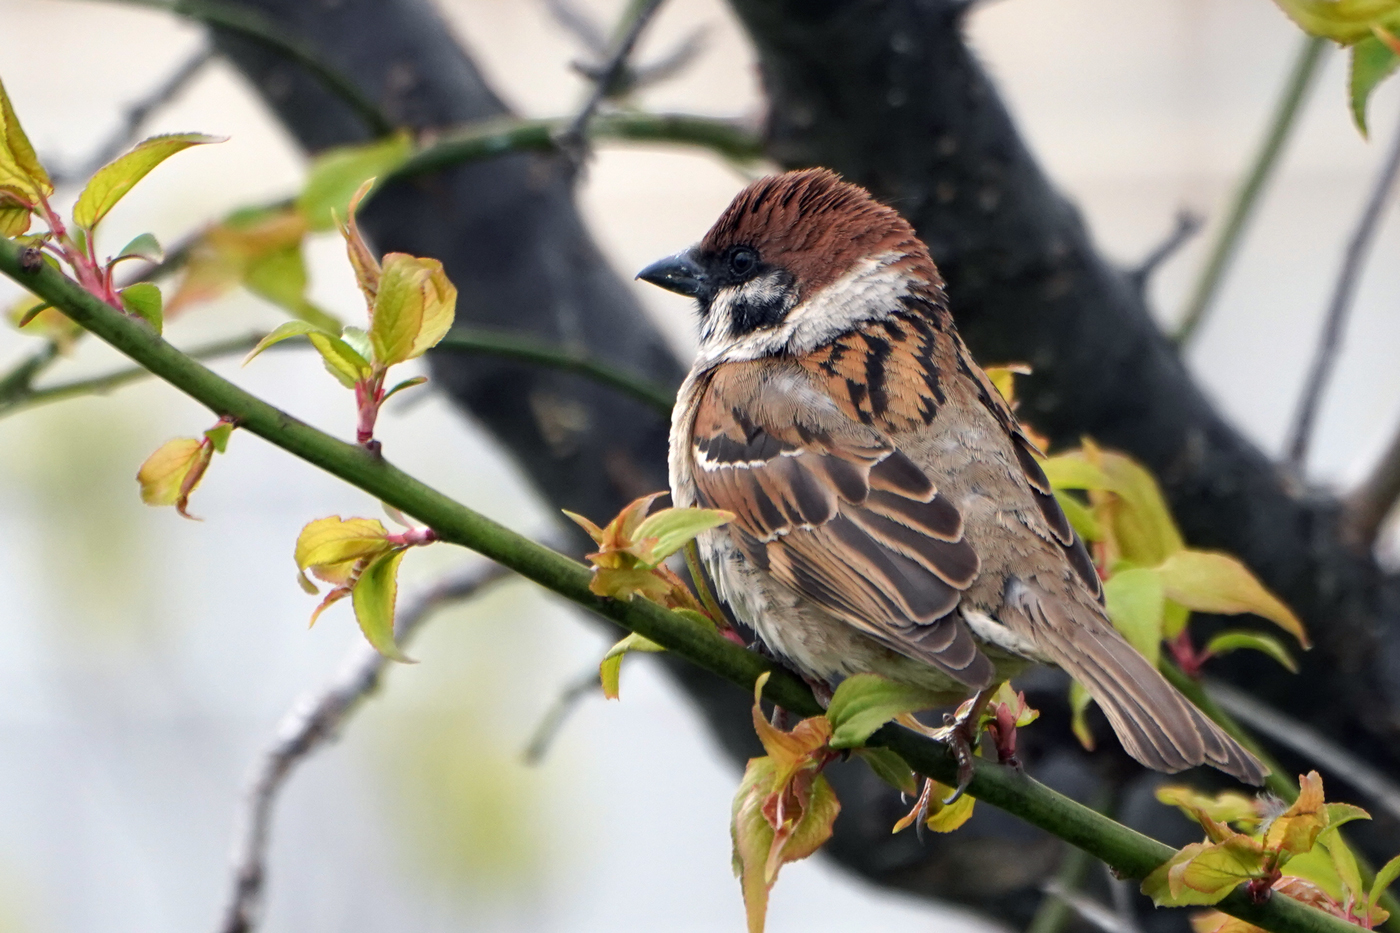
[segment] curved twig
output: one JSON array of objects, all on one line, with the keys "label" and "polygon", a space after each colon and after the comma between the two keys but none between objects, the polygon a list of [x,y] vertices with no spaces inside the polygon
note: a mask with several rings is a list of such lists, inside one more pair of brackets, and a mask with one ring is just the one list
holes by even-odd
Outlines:
[{"label": "curved twig", "polygon": [[1283,147],[1296,123],[1303,102],[1316,74],[1327,40],[1317,37],[1305,37],[1269,126],[1246,176],[1234,195],[1226,218],[1210,248],[1207,260],[1184,311],[1174,337],[1178,344],[1186,345],[1198,330],[1205,317],[1240,243],[1245,227],[1259,200],[1259,196],[1278,163]]},{"label": "curved twig", "polygon": [[1288,446],[1290,464],[1298,475],[1303,473],[1321,399],[1334,367],[1365,260],[1377,233],[1387,200],[1400,173],[1400,128],[1398,128],[1346,250],[1326,316],[1322,336],[1295,417]]},{"label": "curved twig", "polygon": [[297,62],[315,76],[324,87],[352,109],[374,136],[384,136],[394,132],[394,126],[378,105],[361,91],[358,86],[330,66],[310,44],[285,35],[256,11],[215,0],[108,0],[117,3],[154,8],[234,32],[260,43]]},{"label": "curved twig", "polygon": [[[368,644],[358,644],[347,655],[339,672],[323,690],[301,697],[282,718],[273,741],[261,755],[250,776],[233,852],[233,882],[229,900],[219,926],[220,933],[247,933],[257,927],[266,879],[265,863],[276,797],[297,765],[334,738],[361,701],[378,687],[388,661]],[[395,639],[403,645],[432,613],[452,603],[472,597],[488,585],[509,575],[509,570],[494,564],[484,564],[441,581],[398,614]]]}]

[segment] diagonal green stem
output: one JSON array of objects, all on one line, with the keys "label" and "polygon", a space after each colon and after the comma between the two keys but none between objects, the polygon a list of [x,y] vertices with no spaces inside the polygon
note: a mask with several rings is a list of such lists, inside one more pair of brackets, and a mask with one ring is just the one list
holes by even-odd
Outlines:
[{"label": "diagonal green stem", "polygon": [[[761,672],[772,670],[764,696],[800,716],[818,715],[822,710],[808,687],[793,674],[656,604],[643,600],[624,602],[595,596],[589,589],[591,574],[586,567],[507,529],[424,484],[363,447],[338,440],[263,402],[174,348],[138,320],[108,306],[47,265],[29,273],[20,268],[20,247],[0,238],[0,271],[63,311],[76,322],[220,416],[427,524],[445,541],[468,547],[627,629],[652,640],[693,663],[749,690]],[[1085,850],[1128,877],[1142,878],[1170,857],[1174,850],[1047,788],[1027,775],[977,758],[968,792]],[[1278,896],[1255,906],[1238,889],[1218,905],[1224,911],[1278,933],[1355,933],[1350,925],[1291,899]],[[957,764],[944,746],[890,723],[871,737],[870,744],[891,748],[920,773],[950,784],[957,781]]]},{"label": "diagonal green stem", "polygon": [[1317,37],[1305,37],[1269,126],[1248,172],[1233,197],[1227,217],[1211,245],[1207,260],[1183,313],[1174,337],[1178,345],[1186,346],[1198,330],[1236,253],[1246,226],[1258,203],[1261,192],[1276,167],[1286,141],[1296,123],[1303,102],[1316,74],[1327,40]]}]

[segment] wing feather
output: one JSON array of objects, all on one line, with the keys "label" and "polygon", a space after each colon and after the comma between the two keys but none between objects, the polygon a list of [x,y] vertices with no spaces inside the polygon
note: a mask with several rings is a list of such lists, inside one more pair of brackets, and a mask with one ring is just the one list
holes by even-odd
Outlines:
[{"label": "wing feather", "polygon": [[989,684],[995,672],[955,609],[978,573],[979,557],[964,536],[962,515],[926,474],[883,433],[834,410],[815,411],[800,404],[800,386],[778,380],[726,379],[722,372],[711,381],[697,411],[693,453],[698,497],[702,504],[735,512],[735,523],[718,532],[731,535],[743,553],[778,580],[876,640],[904,654],[933,665],[974,690]]}]

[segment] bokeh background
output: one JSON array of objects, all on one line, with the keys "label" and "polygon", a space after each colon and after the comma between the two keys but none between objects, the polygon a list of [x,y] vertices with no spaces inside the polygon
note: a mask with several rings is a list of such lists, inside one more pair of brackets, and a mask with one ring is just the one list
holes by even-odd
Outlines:
[{"label": "bokeh background", "polygon": [[[211,416],[173,390],[153,382],[2,419],[0,434],[0,931],[186,931],[215,925],[229,886],[228,852],[245,776],[289,706],[332,676],[359,638],[347,605],[305,628],[314,601],[295,586],[291,549],[302,523],[329,514],[377,515],[376,502],[249,436],[238,434],[193,498],[199,524],[140,504],[134,472],[161,441],[208,428]],[[582,700],[540,768],[521,763],[527,738],[561,689],[597,663],[607,639],[597,627],[520,581],[433,620],[411,651],[423,663],[396,669],[338,742],[292,778],[275,825],[266,931],[741,930],[740,890],[730,874],[727,817],[738,774],[715,754],[700,723],[645,659],[626,665],[621,703]],[[1085,215],[1102,250],[1131,266],[1166,236],[1183,206],[1215,221],[1262,128],[1301,37],[1268,0],[998,0],[976,10],[968,27],[1036,154]],[[1279,173],[1189,363],[1224,411],[1267,451],[1279,452],[1341,254],[1381,153],[1351,127],[1345,104],[1345,56],[1331,52]],[[109,3],[0,0],[0,74],[40,155],[59,168],[81,164],[117,125],[119,109],[146,93],[201,44],[200,30],[160,13]],[[147,132],[198,130],[231,138],[175,157],[123,202],[106,224],[107,250],[148,229],[167,244],[231,209],[295,192],[306,168],[299,152],[231,70],[216,62],[148,125]],[[607,146],[592,161],[579,194],[597,240],[625,274],[696,239],[747,179],[703,153]],[[1310,476],[1341,487],[1361,477],[1400,419],[1400,218],[1389,216],[1365,273],[1337,376],[1324,406]],[[527,534],[545,535],[555,521],[480,430],[429,394],[389,407],[379,433],[398,463],[460,500]],[[505,99],[523,115],[570,113],[585,87],[568,63],[582,52],[538,0],[439,0],[439,5]],[[719,0],[670,0],[641,47],[643,59],[705,25],[709,50],[682,76],[644,94],[649,107],[755,117],[762,105],[751,50]],[[786,868],[772,900],[769,929],[976,929],[986,923],[865,886],[816,859]],[[347,436],[354,430],[351,399],[305,352],[286,352],[216,369],[313,423]],[[166,334],[183,344],[275,326],[279,312],[240,292],[181,318]],[[337,238],[324,237],[311,248],[313,299],[348,318],[361,306]],[[1210,227],[1152,279],[1152,296],[1163,323],[1174,321],[1202,259]],[[638,293],[685,357],[693,344],[687,302],[638,284]],[[405,561],[405,590],[423,586],[471,556],[435,547]],[[51,375],[62,379],[119,366],[115,353],[90,341]],[[1372,98],[1373,139],[1396,132],[1400,81]],[[0,368],[33,350],[34,339],[1,330]],[[621,0],[581,3],[610,23]],[[0,306],[19,295],[0,280]]]}]

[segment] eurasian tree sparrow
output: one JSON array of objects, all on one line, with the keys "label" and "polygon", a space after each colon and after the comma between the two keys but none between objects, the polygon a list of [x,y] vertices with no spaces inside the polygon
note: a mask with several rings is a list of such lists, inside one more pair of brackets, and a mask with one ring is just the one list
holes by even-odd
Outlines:
[{"label": "eurasian tree sparrow", "polygon": [[771,651],[820,687],[864,671],[927,688],[956,704],[1038,663],[1057,664],[1089,690],[1131,756],[1164,773],[1207,763],[1248,783],[1260,784],[1267,769],[1166,682],[1110,624],[1094,564],[1053,496],[1032,442],[959,337],[946,303],[943,282],[924,244],[900,214],[825,169],[760,178],[738,195],[698,246],[647,267],[638,278],[698,300],[700,319],[699,355],[679,394],[670,434],[670,479],[675,505],[725,509],[738,516],[731,524],[700,535],[699,550],[720,595]]}]

